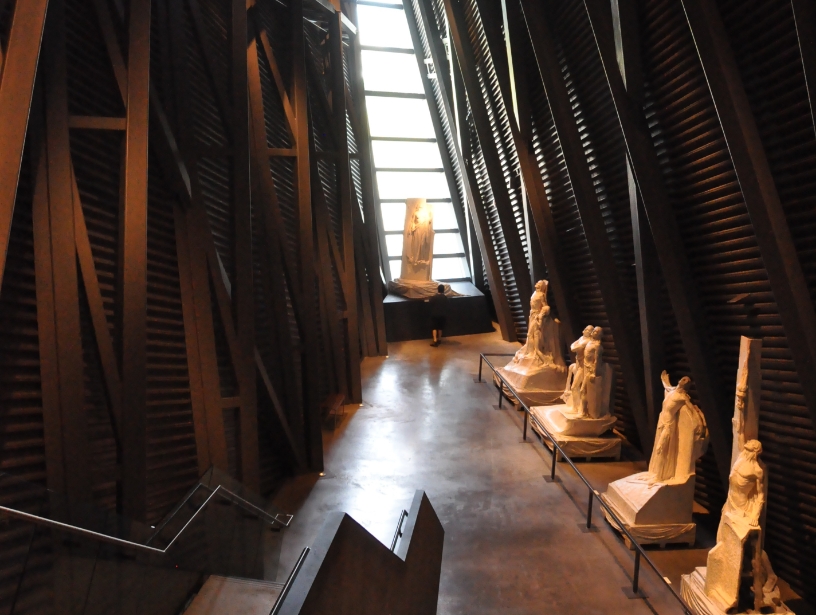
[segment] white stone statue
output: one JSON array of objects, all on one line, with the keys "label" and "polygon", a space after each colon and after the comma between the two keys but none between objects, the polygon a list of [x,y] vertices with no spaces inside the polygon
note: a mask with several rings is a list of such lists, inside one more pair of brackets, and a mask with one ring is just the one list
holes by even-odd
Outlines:
[{"label": "white stone statue", "polygon": [[[423,299],[433,297],[440,283],[432,280],[434,232],[433,225],[433,206],[423,198],[408,198],[406,202],[406,212],[403,236],[403,245],[400,277],[388,283],[388,289],[390,293],[413,299]],[[449,284],[442,284],[445,288],[445,295],[450,297],[460,295],[452,290]]]},{"label": "white stone statue", "polygon": [[[570,349],[577,359],[569,368],[564,389],[560,397],[565,403],[551,406],[538,406],[531,408],[531,412],[540,424],[552,434],[558,436],[559,444],[568,455],[587,457],[599,456],[608,457],[620,457],[620,438],[610,432],[617,418],[612,415],[612,394],[614,387],[614,373],[611,366],[603,360],[602,328],[589,325],[584,329],[582,337],[571,344]],[[534,420],[533,429],[541,431]]]},{"label": "white stone statue", "polygon": [[700,567],[690,574],[682,576],[681,594],[695,615],[723,615],[727,613],[792,613],[781,600],[777,580],[764,547],[763,521],[768,490],[767,483],[767,471],[760,459],[763,445],[757,440],[760,391],[761,387],[760,364],[761,341],[742,337],[741,342],[739,368],[737,378],[734,416],[732,420],[733,443],[728,495],[722,513],[717,534],[717,544],[709,551],[706,567]]},{"label": "white stone statue", "polygon": [[667,372],[663,371],[661,377],[664,388],[664,399],[658,421],[654,446],[649,464],[648,479],[649,483],[677,483],[684,482],[688,476],[694,474],[696,461],[704,454],[708,441],[708,433],[704,415],[700,409],[692,403],[688,391],[691,380],[684,376],[675,387],[671,386]]},{"label": "white stone statue", "polygon": [[561,348],[560,322],[552,317],[550,307],[547,301],[548,281],[542,280],[535,284],[535,291],[531,298],[528,325],[528,336],[524,344],[515,354],[513,358],[500,372],[518,394],[524,398],[526,403],[546,403],[555,400],[561,392],[567,371]]},{"label": "white stone statue", "polygon": [[[696,462],[705,452],[708,442],[708,432],[703,412],[691,401],[688,391],[691,380],[683,376],[676,387],[671,385],[668,374],[664,371],[661,376],[664,388],[664,399],[658,421],[654,446],[647,471],[635,474],[611,483],[602,497],[623,523],[630,534],[642,543],[680,543],[693,544],[696,536],[696,525],[692,521]],[[607,518],[614,527],[620,529],[614,518],[607,514]]]}]

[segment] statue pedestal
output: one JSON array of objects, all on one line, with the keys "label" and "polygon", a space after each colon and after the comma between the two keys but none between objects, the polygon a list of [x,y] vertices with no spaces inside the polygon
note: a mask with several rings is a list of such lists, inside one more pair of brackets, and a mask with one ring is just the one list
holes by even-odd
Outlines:
[{"label": "statue pedestal", "polygon": [[[621,445],[621,438],[615,434],[611,430],[617,419],[612,414],[599,418],[580,417],[570,413],[571,407],[565,404],[551,406],[535,406],[530,409],[531,413],[555,439],[557,443],[570,458],[577,457],[591,458],[598,457],[620,459]],[[546,446],[551,447],[549,439],[538,427],[535,421],[531,421],[532,429],[541,435]]]},{"label": "statue pedestal", "polygon": [[412,280],[404,278],[398,278],[387,283],[387,287],[388,293],[404,297],[410,299],[427,299],[437,294],[440,283],[445,289],[444,294],[449,297],[455,297],[460,295],[451,288],[450,284],[442,283],[431,280]]},{"label": "statue pedestal", "polygon": [[[692,516],[695,476],[691,474],[684,483],[672,484],[659,483],[650,485],[645,479],[650,475],[647,471],[609,483],[608,490],[600,496],[624,524],[627,531],[641,544],[668,544],[685,543],[692,547],[696,536],[696,524],[692,522]],[[603,510],[608,522],[617,530],[621,529]],[[632,545],[624,534],[624,540],[631,549]]]},{"label": "statue pedestal", "polygon": [[[516,362],[512,362],[498,371],[528,406],[551,403],[558,399],[562,393],[566,383],[567,373],[566,368],[551,364],[544,364],[536,357],[526,357]],[[507,397],[515,402],[515,399],[498,378],[494,378],[495,385],[502,387]]]},{"label": "statue pedestal", "polygon": [[[710,598],[705,589],[708,571],[706,567],[697,567],[693,572],[681,577],[681,597],[694,615],[724,615],[728,612],[716,598]],[[782,603],[767,612],[787,615],[795,615]],[[744,610],[740,615],[749,612]]]}]

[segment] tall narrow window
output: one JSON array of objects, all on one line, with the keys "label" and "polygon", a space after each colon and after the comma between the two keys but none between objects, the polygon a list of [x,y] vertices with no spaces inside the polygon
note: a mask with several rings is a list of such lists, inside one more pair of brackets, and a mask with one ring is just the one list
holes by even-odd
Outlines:
[{"label": "tall narrow window", "polygon": [[400,276],[406,198],[424,198],[433,205],[435,238],[432,278],[439,281],[470,281],[470,274],[432,121],[422,82],[427,76],[420,73],[402,4],[390,0],[373,2],[358,0],[358,22],[362,56],[362,67],[374,161],[389,272],[391,280]]}]

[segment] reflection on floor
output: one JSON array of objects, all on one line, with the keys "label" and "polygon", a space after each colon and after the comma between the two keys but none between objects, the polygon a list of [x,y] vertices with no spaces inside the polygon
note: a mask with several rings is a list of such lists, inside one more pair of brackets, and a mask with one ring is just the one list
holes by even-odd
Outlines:
[{"label": "reflection on floor", "polygon": [[[596,502],[591,533],[583,531],[588,491],[565,463],[558,464],[559,482],[548,483],[550,456],[532,434],[526,444],[521,437],[522,415],[506,403],[500,411],[495,387],[475,382],[479,352],[513,352],[519,345],[506,343],[495,333],[445,339],[439,348],[430,348],[427,340],[389,344],[390,357],[363,361],[364,405],[350,411],[334,433],[325,432],[326,476],[302,476],[285,486],[274,502],[297,515],[284,540],[279,579],[282,583],[304,546],[310,545],[328,511],[344,510],[389,546],[402,509],[409,507],[415,488],[425,489],[446,530],[439,604],[439,615],[505,613],[683,613],[667,588],[645,564],[641,570],[641,588],[648,598],[628,600],[622,588],[630,586],[634,557],[604,521]],[[649,552],[678,591],[681,574],[705,563],[707,550],[714,542],[704,515],[697,515],[698,549],[656,549]],[[579,463],[579,467],[600,492],[609,482],[646,468],[642,461]]]}]

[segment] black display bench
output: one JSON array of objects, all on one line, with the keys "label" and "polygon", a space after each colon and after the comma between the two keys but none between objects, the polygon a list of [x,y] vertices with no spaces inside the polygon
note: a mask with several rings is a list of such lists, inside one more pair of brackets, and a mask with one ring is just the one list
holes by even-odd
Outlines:
[{"label": "black display bench", "polygon": [[[453,282],[450,286],[462,296],[448,298],[448,311],[446,327],[443,331],[444,337],[491,332],[494,330],[490,316],[486,297],[473,284],[466,282]],[[384,308],[387,342],[394,342],[432,338],[431,328],[430,305],[423,299],[408,299],[388,293],[384,300]]]}]

